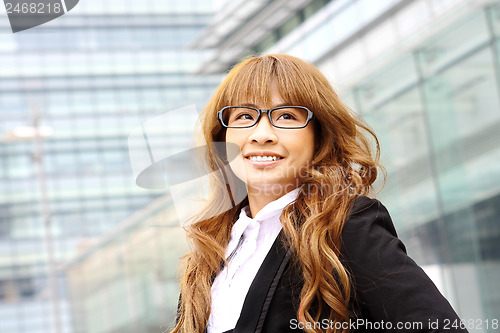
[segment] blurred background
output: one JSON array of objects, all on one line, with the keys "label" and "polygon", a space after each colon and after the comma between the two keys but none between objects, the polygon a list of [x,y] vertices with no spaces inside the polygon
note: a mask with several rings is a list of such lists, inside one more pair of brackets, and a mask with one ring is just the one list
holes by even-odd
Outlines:
[{"label": "blurred background", "polygon": [[[128,137],[131,131],[153,117],[193,104],[199,113],[232,64],[248,54],[288,53],[313,63],[323,71],[345,102],[367,120],[381,139],[382,161],[388,172],[387,183],[377,197],[385,203],[410,254],[426,271],[463,319],[468,320],[470,332],[498,332],[500,313],[500,1],[490,0],[151,0],[83,0],[70,12],[44,25],[13,34],[5,11],[0,9],[0,333],[62,333],[165,332],[172,326],[178,297],[179,259],[188,249],[179,224],[169,189],[145,189],[136,185],[129,157]],[[166,124],[164,143],[167,150],[190,142],[192,134],[190,121]]]}]

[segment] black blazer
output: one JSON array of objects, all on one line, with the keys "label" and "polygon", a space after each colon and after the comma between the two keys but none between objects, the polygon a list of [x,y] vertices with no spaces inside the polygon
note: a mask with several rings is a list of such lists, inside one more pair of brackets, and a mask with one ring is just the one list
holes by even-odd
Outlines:
[{"label": "black blazer", "polygon": [[[352,275],[353,302],[350,306],[352,320],[351,332],[467,332],[467,330],[456,328],[460,320],[448,302],[442,295],[424,272],[407,254],[403,243],[398,239],[394,226],[387,210],[379,201],[365,197],[359,197],[355,201],[350,215],[345,224],[342,234],[341,260]],[[242,311],[233,333],[264,333],[303,332],[296,318],[296,313],[302,284],[300,271],[291,259],[291,252],[284,244],[281,233],[270,250],[251,285],[243,305]],[[398,323],[409,325],[415,325],[413,329],[405,329],[398,327]],[[331,325],[326,319],[320,321],[315,325]]]}]

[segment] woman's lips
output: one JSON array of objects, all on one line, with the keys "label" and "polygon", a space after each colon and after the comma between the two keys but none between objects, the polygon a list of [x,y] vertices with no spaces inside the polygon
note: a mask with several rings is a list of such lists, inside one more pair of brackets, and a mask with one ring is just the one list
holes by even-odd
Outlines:
[{"label": "woman's lips", "polygon": [[275,156],[258,156],[254,155],[252,156],[248,156],[244,158],[253,166],[256,167],[261,167],[261,168],[273,166],[278,165],[284,159],[283,157]]},{"label": "woman's lips", "polygon": [[283,158],[281,156],[271,155],[253,155],[251,156],[247,156],[248,159],[255,162],[262,162],[273,161],[278,160]]}]

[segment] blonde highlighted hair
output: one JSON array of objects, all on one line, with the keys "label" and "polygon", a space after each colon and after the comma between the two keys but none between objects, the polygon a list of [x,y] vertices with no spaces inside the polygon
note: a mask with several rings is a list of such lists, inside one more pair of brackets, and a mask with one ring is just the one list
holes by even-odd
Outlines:
[{"label": "blonde highlighted hair", "polygon": [[[225,106],[249,103],[260,105],[270,105],[272,85],[276,87],[283,100],[290,104],[309,108],[314,114],[314,120],[307,126],[314,126],[315,144],[313,160],[301,182],[298,198],[284,209],[280,217],[286,239],[293,250],[295,259],[301,269],[304,283],[302,287],[297,317],[302,322],[314,322],[324,317],[336,322],[348,321],[351,296],[351,286],[349,274],[339,259],[341,248],[341,233],[355,197],[369,193],[378,174],[379,146],[377,138],[371,129],[342,103],[327,80],[316,67],[292,56],[280,54],[249,58],[236,65],[229,73],[204,110],[200,118],[206,143],[225,142],[225,130],[217,121],[216,113]],[[238,181],[234,175],[225,176],[214,172],[210,198],[205,209],[186,230],[192,251],[185,257],[177,323],[172,332],[204,332],[210,315],[211,297],[211,283],[225,261],[225,250],[235,218],[245,202],[240,203],[226,211],[218,213],[224,204],[220,200],[227,200],[228,183],[238,187]],[[227,163],[224,151],[209,148],[206,161],[211,170],[216,171]],[[305,329],[308,332],[332,332],[334,324],[324,331],[320,328]]]}]

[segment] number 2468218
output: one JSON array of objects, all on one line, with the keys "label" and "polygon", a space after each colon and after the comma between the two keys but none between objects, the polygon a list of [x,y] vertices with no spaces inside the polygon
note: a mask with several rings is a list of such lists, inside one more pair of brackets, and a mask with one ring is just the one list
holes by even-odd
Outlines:
[{"label": "number 2468218", "polygon": [[41,14],[62,13],[63,9],[60,3],[43,3],[31,2],[19,3],[15,4],[7,2],[5,5],[8,14],[14,13],[15,14]]}]

